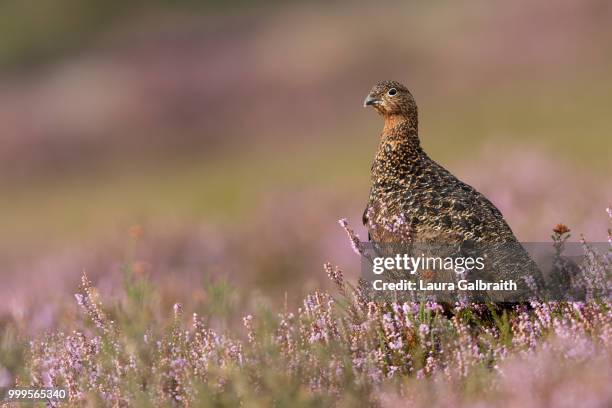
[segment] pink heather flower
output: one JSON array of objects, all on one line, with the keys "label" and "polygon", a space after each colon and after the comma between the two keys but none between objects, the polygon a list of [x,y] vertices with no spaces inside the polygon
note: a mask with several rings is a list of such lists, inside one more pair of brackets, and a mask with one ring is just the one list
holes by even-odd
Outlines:
[{"label": "pink heather flower", "polygon": [[243,323],[246,329],[247,329],[247,333],[248,339],[251,344],[255,342],[255,336],[253,326],[253,316],[249,314],[248,316],[243,317]]},{"label": "pink heather flower", "polygon": [[343,273],[341,269],[336,266],[336,267],[332,266],[331,263],[328,262],[324,264],[324,268],[331,280],[335,283],[340,287],[344,286],[343,285]]},{"label": "pink heather flower", "polygon": [[436,302],[430,301],[428,301],[425,305],[425,309],[430,312],[436,313],[437,312],[442,312],[443,310],[442,306]]},{"label": "pink heather flower", "polygon": [[354,252],[358,255],[362,255],[363,253],[361,246],[361,242],[358,234],[355,233],[349,226],[348,222],[346,218],[339,219],[339,223],[347,234],[351,243],[351,246]]},{"label": "pink heather flower", "polygon": [[178,315],[182,313],[182,304],[178,303],[175,303],[173,306],[173,310],[175,315]]},{"label": "pink heather flower", "polygon": [[524,276],[523,279],[528,288],[534,292],[537,292],[537,285],[533,276],[527,275],[529,276]]}]

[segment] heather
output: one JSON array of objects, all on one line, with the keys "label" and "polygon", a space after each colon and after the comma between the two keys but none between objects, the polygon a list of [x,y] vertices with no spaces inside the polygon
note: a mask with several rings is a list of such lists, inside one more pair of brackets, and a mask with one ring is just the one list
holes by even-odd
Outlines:
[{"label": "heather", "polygon": [[[349,282],[341,269],[327,262],[323,268],[334,287],[331,291],[316,290],[305,297],[300,307],[272,307],[261,304],[243,316],[241,326],[229,325],[223,307],[199,313],[187,312],[180,302],[160,314],[156,307],[157,288],[139,269],[139,264],[127,261],[123,268],[123,292],[116,299],[103,299],[85,273],[74,302],[78,312],[69,327],[59,328],[31,339],[24,351],[25,364],[14,383],[36,387],[66,387],[71,394],[66,406],[285,406],[291,404],[298,406],[547,406],[608,406],[612,400],[610,369],[612,361],[612,304],[607,296],[589,297],[586,302],[543,302],[536,300],[504,310],[490,304],[456,303],[449,309],[433,302],[371,302],[358,282]],[[585,258],[579,275],[594,289],[609,291],[610,253],[597,253],[584,242]],[[553,232],[553,244],[561,253],[570,230],[559,224]],[[228,292],[219,282],[210,282],[207,289],[220,306]],[[345,219],[340,222],[353,240],[358,239]],[[143,231],[135,227],[130,232],[136,241]]]}]

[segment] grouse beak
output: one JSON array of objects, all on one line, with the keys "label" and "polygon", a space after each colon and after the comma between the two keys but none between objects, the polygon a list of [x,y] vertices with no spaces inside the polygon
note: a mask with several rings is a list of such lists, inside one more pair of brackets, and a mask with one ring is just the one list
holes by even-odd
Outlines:
[{"label": "grouse beak", "polygon": [[372,96],[373,95],[368,95],[364,101],[364,107],[370,106],[374,106],[382,103],[382,101],[381,100],[377,98]]}]

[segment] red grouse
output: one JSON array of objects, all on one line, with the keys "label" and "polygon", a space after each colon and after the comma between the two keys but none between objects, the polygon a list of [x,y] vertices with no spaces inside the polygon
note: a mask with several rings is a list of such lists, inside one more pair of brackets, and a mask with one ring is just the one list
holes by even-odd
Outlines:
[{"label": "red grouse", "polygon": [[483,195],[467,184],[461,181],[443,167],[430,158],[422,148],[419,141],[417,106],[411,93],[404,85],[395,81],[384,81],[375,85],[365,99],[364,105],[373,107],[384,119],[380,143],[371,168],[371,188],[368,203],[362,220],[368,228],[370,239],[375,242],[380,242],[456,245],[465,243],[480,244],[495,274],[494,279],[514,279],[520,287],[525,285],[525,275],[531,275],[539,282],[539,272],[535,264],[521,246],[499,210]]}]

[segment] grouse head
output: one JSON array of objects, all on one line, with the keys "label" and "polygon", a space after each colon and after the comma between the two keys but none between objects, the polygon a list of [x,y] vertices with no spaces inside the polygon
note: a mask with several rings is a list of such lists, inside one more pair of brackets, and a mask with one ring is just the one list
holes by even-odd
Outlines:
[{"label": "grouse head", "polygon": [[407,122],[416,129],[418,123],[416,102],[408,89],[403,85],[396,81],[381,81],[373,87],[365,99],[364,106],[373,106],[385,119],[385,121],[389,123]]}]

